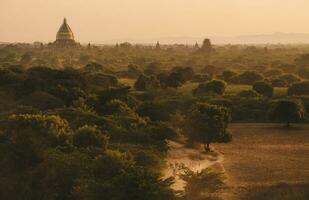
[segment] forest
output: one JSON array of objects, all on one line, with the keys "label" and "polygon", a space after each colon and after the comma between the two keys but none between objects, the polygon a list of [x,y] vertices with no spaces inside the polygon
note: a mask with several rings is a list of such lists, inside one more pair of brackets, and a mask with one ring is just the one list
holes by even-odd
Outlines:
[{"label": "forest", "polygon": [[[282,146],[281,151],[286,147],[293,148],[293,156],[287,155],[282,160],[296,159],[295,164],[303,163],[301,169],[294,165],[284,170],[296,171],[295,185],[280,179],[279,185],[272,185],[266,190],[243,186],[238,187],[246,189],[245,195],[236,199],[245,200],[278,200],[304,200],[309,198],[308,148],[309,96],[309,45],[285,45],[281,44],[263,45],[213,45],[209,39],[205,39],[202,44],[189,45],[177,44],[136,45],[125,42],[114,45],[84,45],[78,48],[53,48],[46,44],[37,43],[0,44],[0,199],[25,200],[179,200],[207,200],[230,199],[224,195],[228,189],[229,172],[233,178],[233,170],[242,173],[228,156],[239,151],[249,154],[251,149],[242,145],[249,143],[243,137],[251,137],[255,145],[262,144],[255,150],[273,157],[269,158],[270,164],[279,154],[263,149],[271,141],[280,141],[277,145],[293,142]],[[178,153],[181,160],[187,152],[191,163],[217,159],[218,164],[223,152],[225,160],[222,165],[202,168],[196,171],[186,163],[170,163],[171,152],[176,151],[180,144],[187,151]],[[280,172],[280,176],[291,176],[287,171]],[[245,132],[257,131],[251,136]],[[259,152],[250,154],[254,158]],[[292,174],[290,180],[294,180]]]}]

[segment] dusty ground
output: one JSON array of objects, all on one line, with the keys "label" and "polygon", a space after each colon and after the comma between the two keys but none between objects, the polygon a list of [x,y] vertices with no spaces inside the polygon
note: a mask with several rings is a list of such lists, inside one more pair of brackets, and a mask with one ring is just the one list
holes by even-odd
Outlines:
[{"label": "dusty ground", "polygon": [[[224,167],[228,176],[229,191],[227,191],[225,199],[244,199],[239,196],[256,188],[267,187],[273,189],[273,187],[279,184],[279,188],[286,192],[289,187],[298,187],[299,184],[303,188],[309,186],[302,183],[309,181],[309,125],[299,125],[287,130],[276,124],[232,124],[230,127],[233,133],[233,142],[226,144],[214,144],[215,148],[224,155]],[[271,199],[269,196],[262,199]],[[260,199],[263,197],[258,197],[255,199]]]},{"label": "dusty ground", "polygon": [[172,187],[176,190],[183,190],[185,183],[176,175],[179,173],[179,169],[180,165],[184,165],[194,171],[200,171],[203,169],[210,167],[215,168],[218,170],[224,170],[222,164],[223,160],[223,156],[215,153],[209,154],[205,154],[203,150],[194,149],[190,148],[186,148],[183,144],[177,143],[178,142],[169,141],[169,145],[170,149],[167,158],[167,169],[163,172],[165,178],[171,177],[171,176],[175,177],[175,183]]}]

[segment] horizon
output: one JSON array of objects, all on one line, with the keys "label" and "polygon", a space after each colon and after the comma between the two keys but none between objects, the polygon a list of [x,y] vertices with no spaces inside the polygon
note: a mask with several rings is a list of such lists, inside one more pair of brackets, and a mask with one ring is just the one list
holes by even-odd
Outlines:
[{"label": "horizon", "polygon": [[22,2],[15,0],[0,0],[0,26],[3,27],[0,36],[0,42],[24,42],[29,43],[40,41],[45,43],[53,42],[64,17],[68,18],[68,23],[74,32],[76,41],[83,43],[105,43],[109,41],[142,41],[142,43],[154,43],[160,38],[229,38],[262,35],[270,35],[277,33],[309,34],[309,26],[304,26],[309,20],[306,8],[309,8],[309,2],[305,0],[296,0],[292,2],[285,0],[261,0],[257,2],[249,2],[245,0],[236,0],[232,2],[225,0],[219,0],[215,2],[208,0],[196,0],[189,2],[184,0],[152,1],[133,0],[125,3],[121,0],[110,1],[106,0],[91,0],[86,3],[82,0],[69,0],[65,1],[57,0],[52,1],[40,0],[29,0]]}]

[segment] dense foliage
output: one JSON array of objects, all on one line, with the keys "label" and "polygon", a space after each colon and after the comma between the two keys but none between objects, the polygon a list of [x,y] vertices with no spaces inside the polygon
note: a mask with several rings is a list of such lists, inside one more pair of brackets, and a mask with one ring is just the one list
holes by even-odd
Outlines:
[{"label": "dense foliage", "polygon": [[[216,142],[228,142],[232,137],[227,128],[229,122],[279,122],[289,124],[293,122],[308,122],[309,101],[308,94],[309,49],[308,45],[298,46],[271,45],[266,47],[238,45],[215,46],[207,38],[201,47],[185,45],[164,45],[159,43],[154,47],[124,43],[114,46],[95,46],[72,49],[54,49],[44,45],[39,47],[28,44],[16,44],[0,45],[0,199],[81,200],[107,199],[112,200],[171,200],[179,198],[171,187],[173,178],[163,179],[161,172],[168,149],[167,141],[184,137],[191,141],[205,144],[205,150],[210,151],[209,144]],[[216,191],[222,184],[219,174],[206,170],[196,173],[186,169],[182,177],[188,184],[181,198],[186,198]]]}]

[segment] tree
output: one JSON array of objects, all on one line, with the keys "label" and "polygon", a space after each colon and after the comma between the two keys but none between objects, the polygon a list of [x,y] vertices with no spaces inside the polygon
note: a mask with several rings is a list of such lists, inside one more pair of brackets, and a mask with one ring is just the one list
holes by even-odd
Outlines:
[{"label": "tree", "polygon": [[247,71],[243,72],[243,73],[232,77],[231,80],[232,83],[243,84],[252,84],[259,81],[262,81],[264,77],[260,74],[258,72],[252,71]]},{"label": "tree", "polygon": [[288,95],[309,95],[309,81],[302,81],[304,82],[295,83],[291,85],[288,89]]},{"label": "tree", "polygon": [[229,70],[224,70],[226,71],[223,71],[220,77],[225,81],[230,82],[230,81],[232,78],[233,77],[237,75],[237,73],[233,71]]},{"label": "tree", "polygon": [[275,102],[274,101],[274,105],[270,111],[270,118],[276,121],[287,124],[286,125],[286,127],[290,127],[290,124],[293,122],[297,122],[301,120],[303,118],[304,114],[304,110],[303,105],[299,102],[294,101],[290,100],[279,100]]},{"label": "tree", "polygon": [[136,81],[134,85],[134,88],[139,91],[144,91],[149,89],[158,88],[160,84],[158,80],[157,80],[155,76],[147,76],[143,74],[142,73]]},{"label": "tree", "polygon": [[264,96],[271,97],[273,96],[274,91],[273,87],[269,84],[265,82],[257,82],[253,84],[252,89],[260,94]]},{"label": "tree", "polygon": [[9,159],[14,164],[14,168],[23,169],[27,169],[33,166],[41,161],[44,157],[44,152],[48,149],[59,147],[69,147],[72,143],[72,132],[67,121],[63,119],[58,116],[52,115],[30,114],[21,114],[17,115],[10,115],[5,123],[4,131],[1,136],[5,138],[5,142],[8,146],[7,152],[9,155]]},{"label": "tree", "polygon": [[218,80],[214,80],[204,83],[200,83],[197,88],[192,91],[194,95],[197,95],[205,93],[214,93],[220,95],[224,94],[226,87],[226,83],[224,81]]},{"label": "tree", "polygon": [[227,130],[228,123],[230,118],[230,114],[226,108],[214,105],[211,105],[203,103],[198,103],[194,105],[187,118],[187,123],[186,127],[188,134],[190,140],[200,142],[204,144],[204,148],[206,152],[210,152],[210,144],[214,142],[227,142],[231,140],[231,136]]}]

